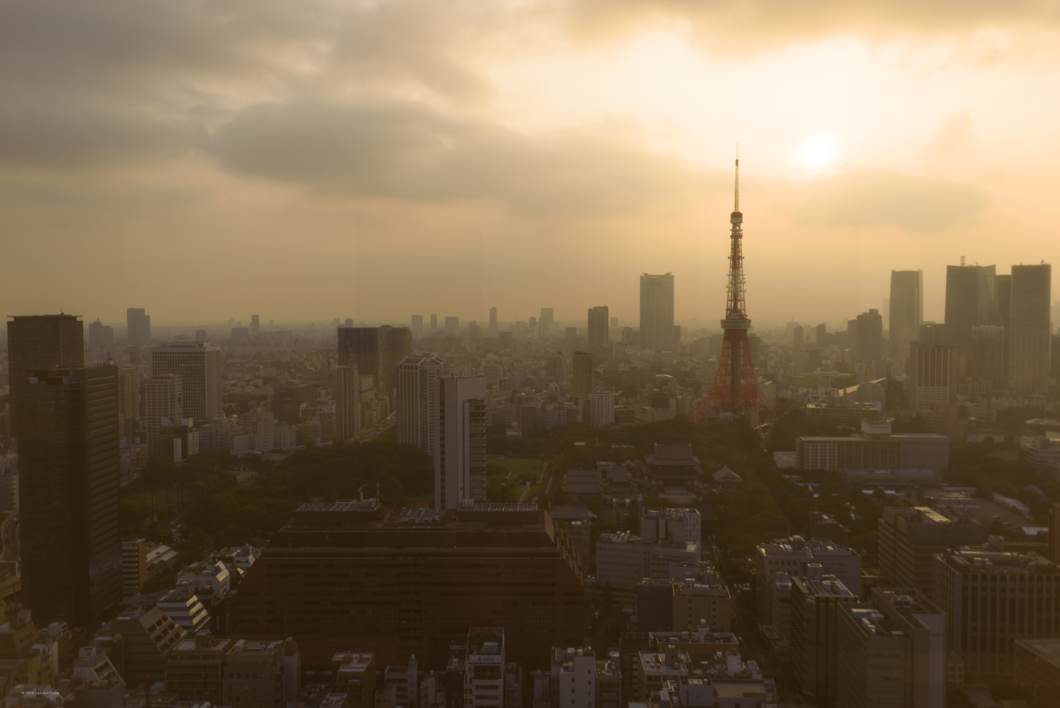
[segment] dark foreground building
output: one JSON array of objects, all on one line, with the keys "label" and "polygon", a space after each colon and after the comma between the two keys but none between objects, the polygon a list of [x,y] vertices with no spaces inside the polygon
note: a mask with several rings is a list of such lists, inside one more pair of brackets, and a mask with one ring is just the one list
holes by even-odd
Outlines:
[{"label": "dark foreground building", "polygon": [[556,542],[550,519],[535,509],[482,506],[443,514],[423,509],[384,512],[374,500],[304,504],[271,543],[240,585],[229,614],[231,633],[246,637],[292,636],[300,645],[306,669],[325,668],[336,651],[371,647],[383,665],[405,662],[414,653],[422,665],[442,667],[448,658],[450,645],[466,639],[469,626],[497,626],[506,630],[508,659],[533,667],[547,660],[551,645],[570,646],[584,640],[583,589],[573,564]]}]

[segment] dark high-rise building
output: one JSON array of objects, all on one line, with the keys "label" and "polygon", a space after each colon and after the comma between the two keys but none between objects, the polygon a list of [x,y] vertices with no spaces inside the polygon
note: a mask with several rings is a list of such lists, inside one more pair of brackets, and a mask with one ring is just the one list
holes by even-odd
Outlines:
[{"label": "dark high-rise building", "polygon": [[413,335],[417,337],[423,336],[424,332],[424,320],[422,314],[412,314],[410,320],[411,330]]},{"label": "dark high-rise building", "polygon": [[144,308],[127,308],[127,339],[130,346],[139,347],[146,346],[151,341],[151,318],[146,312]]},{"label": "dark high-rise building", "polygon": [[934,323],[927,323],[921,326],[919,339],[911,344],[908,366],[911,399],[914,407],[918,412],[944,418],[948,416],[957,388],[957,358],[955,350],[949,343],[947,326]]},{"label": "dark high-rise building", "polygon": [[497,308],[496,306],[492,306],[489,311],[489,328],[491,332],[495,332],[498,329]]},{"label": "dark high-rise building", "polygon": [[587,331],[589,351],[598,355],[606,354],[610,348],[609,319],[609,310],[607,306],[595,306],[588,309]]},{"label": "dark high-rise building", "polygon": [[670,273],[656,275],[644,273],[640,278],[640,343],[646,348],[660,351],[671,349],[674,345],[674,276]]},{"label": "dark high-rise building", "polygon": [[16,316],[9,318],[7,325],[9,380],[11,399],[12,430],[16,429],[14,425],[18,395],[28,378],[27,373],[31,370],[59,368],[79,368],[85,365],[83,324],[77,316],[65,314],[52,315]]},{"label": "dark high-rise building", "polygon": [[93,626],[121,597],[121,553],[118,526],[118,492],[120,479],[117,369],[111,365],[89,369],[53,369],[33,371],[19,393],[16,435],[19,443],[21,556],[25,598],[38,624],[62,620],[81,626]]},{"label": "dark high-rise building", "polygon": [[972,328],[977,325],[996,324],[998,317],[998,309],[996,287],[996,266],[965,265],[947,266],[945,314],[945,322],[952,344],[958,347],[962,353],[966,352],[970,343]]},{"label": "dark high-rise building", "polygon": [[430,315],[430,331],[433,333],[437,331],[438,327],[438,316],[435,312]]},{"label": "dark high-rise building", "polygon": [[922,272],[918,270],[892,271],[890,285],[889,316],[889,344],[891,353],[900,362],[905,361],[909,354],[909,344],[917,338],[923,319],[923,281]]},{"label": "dark high-rise building", "polygon": [[863,363],[877,363],[882,359],[883,349],[882,333],[883,329],[881,315],[877,309],[872,309],[860,314],[853,322],[851,345],[854,351],[856,360]]},{"label": "dark high-rise building", "polygon": [[385,326],[377,327],[338,327],[338,365],[343,366],[356,365],[360,376],[373,376],[376,388],[391,398],[396,382],[398,364],[411,352],[412,334],[408,328]]},{"label": "dark high-rise building", "polygon": [[1017,265],[1012,267],[1009,324],[1009,382],[1016,389],[1028,392],[1036,392],[1045,389],[1050,379],[1051,359],[1051,338],[1050,315],[1051,293],[1051,266],[1047,264],[1034,265]]},{"label": "dark high-rise building", "polygon": [[437,438],[436,429],[438,422],[442,391],[440,382],[445,368],[441,359],[432,354],[410,355],[399,364],[397,378],[397,396],[398,440],[402,443],[416,446],[433,456],[433,445]]},{"label": "dark high-rise building", "polygon": [[183,414],[200,422],[213,421],[223,419],[224,415],[221,393],[221,352],[219,348],[205,343],[177,342],[155,348],[151,353],[151,375],[157,377],[171,374],[179,377],[183,390]]},{"label": "dark high-rise building", "polygon": [[241,583],[230,612],[230,633],[247,638],[293,637],[298,643],[306,669],[327,669],[334,652],[355,647],[371,647],[381,665],[406,662],[411,653],[425,666],[444,666],[449,657],[449,647],[475,626],[502,626],[509,638],[507,658],[533,667],[546,666],[551,646],[572,646],[583,639],[583,592],[577,571],[565,544],[557,544],[553,523],[534,508],[507,509],[497,505],[457,509],[444,515],[421,509],[386,512],[372,501],[303,504],[289,524],[280,530]]},{"label": "dark high-rise building", "polygon": [[593,358],[591,352],[575,351],[572,357],[572,395],[579,400],[588,400],[593,388]]},{"label": "dark high-rise building", "polygon": [[555,324],[554,313],[554,308],[550,307],[541,307],[538,330],[540,336],[550,336],[553,332]]},{"label": "dark high-rise building", "polygon": [[114,331],[113,327],[105,325],[97,318],[94,322],[90,323],[88,327],[88,347],[92,350],[99,353],[110,351],[114,345]]},{"label": "dark high-rise building", "polygon": [[255,337],[260,334],[260,316],[257,314],[252,314],[250,323],[249,328],[250,335]]}]

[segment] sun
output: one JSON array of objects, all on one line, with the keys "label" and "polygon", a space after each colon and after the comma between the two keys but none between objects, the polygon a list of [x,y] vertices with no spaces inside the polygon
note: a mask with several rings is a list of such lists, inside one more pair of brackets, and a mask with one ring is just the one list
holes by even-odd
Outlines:
[{"label": "sun", "polygon": [[826,172],[835,165],[838,149],[836,142],[831,136],[824,134],[816,134],[807,138],[798,146],[796,154],[797,161],[804,170],[811,174],[818,174]]}]

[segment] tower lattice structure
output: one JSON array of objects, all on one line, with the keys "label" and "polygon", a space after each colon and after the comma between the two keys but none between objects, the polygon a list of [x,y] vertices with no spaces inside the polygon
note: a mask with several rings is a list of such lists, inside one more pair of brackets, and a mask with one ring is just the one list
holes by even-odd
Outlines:
[{"label": "tower lattice structure", "polygon": [[756,422],[758,411],[758,390],[750,347],[749,332],[751,321],[746,312],[742,241],[743,237],[742,223],[743,217],[739,205],[739,159],[735,163],[734,208],[730,217],[730,249],[725,318],[721,322],[724,334],[715,382],[710,398],[710,406],[714,411],[748,416]]}]

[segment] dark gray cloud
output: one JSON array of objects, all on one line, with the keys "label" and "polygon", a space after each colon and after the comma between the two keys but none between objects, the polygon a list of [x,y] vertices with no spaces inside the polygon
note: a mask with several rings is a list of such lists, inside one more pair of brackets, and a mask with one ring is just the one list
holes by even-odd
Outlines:
[{"label": "dark gray cloud", "polygon": [[239,173],[324,190],[373,197],[419,200],[490,200],[528,211],[549,214],[636,208],[644,204],[686,198],[698,191],[728,184],[720,177],[700,174],[679,162],[632,149],[619,131],[604,126],[541,136],[526,136],[485,123],[451,118],[410,103],[289,102],[257,105],[244,110],[216,133],[209,147],[226,168]]},{"label": "dark gray cloud", "polygon": [[835,227],[859,227],[892,226],[919,232],[939,230],[971,224],[977,221],[988,203],[984,191],[968,183],[875,170],[860,170],[842,174],[816,185],[812,191],[805,194],[806,203],[796,211],[807,224]]}]

